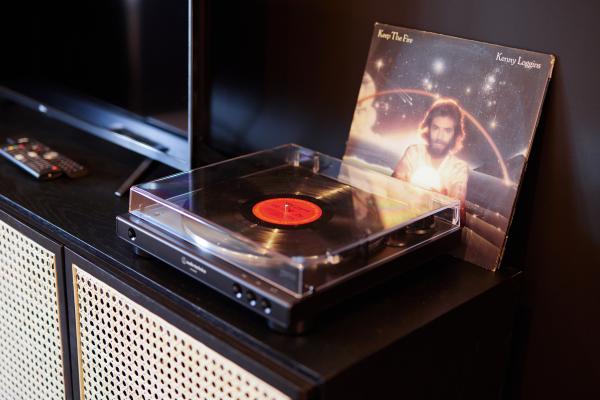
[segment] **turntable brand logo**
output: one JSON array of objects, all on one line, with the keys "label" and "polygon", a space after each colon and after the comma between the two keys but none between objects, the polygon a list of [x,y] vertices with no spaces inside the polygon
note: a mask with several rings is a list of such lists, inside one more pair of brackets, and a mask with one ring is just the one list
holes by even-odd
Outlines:
[{"label": "turntable brand logo", "polygon": [[184,256],[181,257],[181,262],[184,266],[188,266],[193,268],[193,269],[202,273],[205,274],[207,273],[206,269],[202,267],[198,264],[188,259]]}]

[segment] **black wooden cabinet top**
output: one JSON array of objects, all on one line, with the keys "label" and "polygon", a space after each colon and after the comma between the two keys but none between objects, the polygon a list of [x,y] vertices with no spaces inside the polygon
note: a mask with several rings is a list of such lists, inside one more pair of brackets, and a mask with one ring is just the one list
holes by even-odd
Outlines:
[{"label": "black wooden cabinet top", "polygon": [[[513,282],[518,273],[510,270],[498,273],[491,273],[469,264],[449,258],[440,259],[360,296],[322,316],[315,328],[306,335],[294,337],[282,335],[269,330],[263,320],[210,289],[157,260],[141,258],[133,254],[132,248],[115,235],[115,216],[127,212],[128,198],[115,198],[114,191],[142,159],[138,155],[31,111],[9,104],[2,104],[0,112],[0,141],[9,136],[30,136],[90,168],[89,176],[73,180],[66,178],[40,183],[5,160],[0,159],[0,207],[36,229],[83,256],[95,261],[112,273],[142,288],[187,318],[207,324],[232,340],[253,348],[279,364],[303,374],[316,383],[334,379],[353,367],[381,354],[415,332],[460,308]],[[149,178],[171,174],[177,171],[161,166],[155,169]],[[465,332],[473,330],[478,321],[466,322]]]}]

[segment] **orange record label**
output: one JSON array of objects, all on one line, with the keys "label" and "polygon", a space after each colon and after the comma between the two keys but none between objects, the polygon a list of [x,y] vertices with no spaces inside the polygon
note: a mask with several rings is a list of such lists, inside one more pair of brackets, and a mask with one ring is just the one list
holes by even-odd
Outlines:
[{"label": "orange record label", "polygon": [[288,226],[309,224],[317,220],[321,217],[323,212],[321,208],[316,204],[306,200],[295,198],[288,198],[283,197],[279,198],[274,198],[261,201],[255,204],[252,209],[254,216],[263,221],[269,223]]}]

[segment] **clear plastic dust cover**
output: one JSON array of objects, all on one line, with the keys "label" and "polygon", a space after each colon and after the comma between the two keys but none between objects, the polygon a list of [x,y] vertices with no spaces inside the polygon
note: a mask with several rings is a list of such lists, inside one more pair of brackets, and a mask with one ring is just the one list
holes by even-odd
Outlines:
[{"label": "clear plastic dust cover", "polygon": [[190,247],[208,253],[296,296],[301,297],[347,278],[366,268],[372,268],[459,229],[460,222],[459,201],[388,176],[293,144],[289,144],[214,164],[132,187],[130,195],[130,213],[189,243]]}]

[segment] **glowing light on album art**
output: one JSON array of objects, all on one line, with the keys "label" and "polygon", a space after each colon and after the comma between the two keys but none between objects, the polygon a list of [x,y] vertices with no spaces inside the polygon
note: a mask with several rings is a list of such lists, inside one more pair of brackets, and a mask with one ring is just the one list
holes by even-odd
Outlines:
[{"label": "glowing light on album art", "polygon": [[[513,184],[508,174],[508,171],[503,159],[498,148],[489,132],[485,128],[472,114],[459,105],[460,109],[467,118],[478,130],[489,144],[496,157],[503,176],[503,183],[508,186]],[[407,94],[407,93],[419,95],[432,98],[436,100],[440,98],[440,95],[436,93],[432,93],[426,90],[409,88],[398,88],[394,89],[385,90],[373,93],[358,99],[358,105],[365,101],[382,96],[393,94]],[[460,104],[457,100],[453,99],[453,100]]]},{"label": "glowing light on album art", "polygon": [[433,167],[425,166],[420,168],[412,175],[409,182],[425,189],[440,191],[442,187],[441,178],[438,172]]}]

